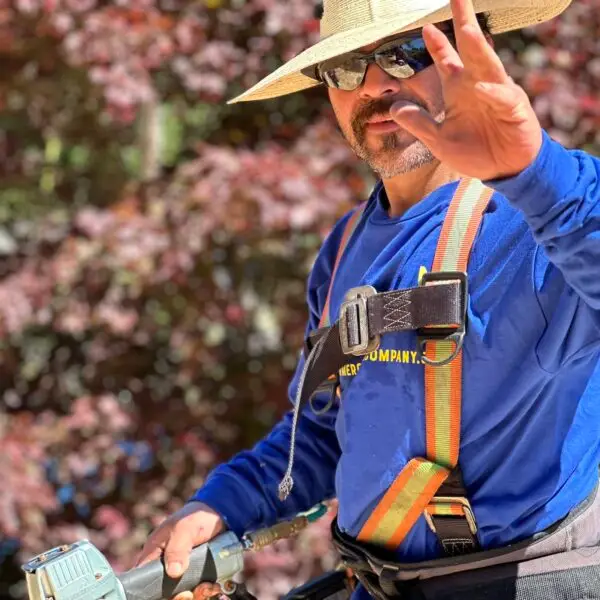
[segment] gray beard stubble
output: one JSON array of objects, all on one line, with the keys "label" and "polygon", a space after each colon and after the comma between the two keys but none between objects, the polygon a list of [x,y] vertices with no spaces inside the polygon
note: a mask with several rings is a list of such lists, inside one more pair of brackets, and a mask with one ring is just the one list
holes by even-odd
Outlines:
[{"label": "gray beard stubble", "polygon": [[430,151],[421,141],[417,140],[402,148],[397,133],[384,134],[381,138],[381,144],[377,150],[368,149],[364,135],[356,136],[356,140],[351,146],[356,155],[367,163],[381,178],[386,179],[410,172],[431,163],[435,158]]},{"label": "gray beard stubble", "polygon": [[[371,150],[366,143],[366,122],[373,114],[384,114],[389,108],[389,104],[381,101],[376,101],[360,110],[352,123],[353,141],[349,135],[344,134],[352,149],[358,157],[366,162],[381,178],[386,179],[410,172],[433,162],[435,158],[426,145],[417,139],[403,148],[397,132],[381,135],[381,144],[377,150]],[[443,109],[441,114],[436,118],[443,120]]]}]

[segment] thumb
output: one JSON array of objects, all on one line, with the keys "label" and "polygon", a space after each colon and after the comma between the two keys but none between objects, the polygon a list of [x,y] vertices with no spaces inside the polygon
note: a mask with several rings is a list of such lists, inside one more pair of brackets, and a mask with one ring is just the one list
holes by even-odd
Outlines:
[{"label": "thumb", "polygon": [[189,565],[189,560],[190,554],[194,546],[206,540],[198,539],[198,537],[189,525],[186,527],[184,522],[182,527],[176,525],[165,547],[164,556],[164,560],[168,576],[172,578],[178,578],[185,572]]},{"label": "thumb", "polygon": [[405,101],[397,101],[390,107],[390,116],[403,128],[426,144],[433,150],[430,145],[434,145],[438,135],[438,129],[439,125],[427,110],[411,102]]}]

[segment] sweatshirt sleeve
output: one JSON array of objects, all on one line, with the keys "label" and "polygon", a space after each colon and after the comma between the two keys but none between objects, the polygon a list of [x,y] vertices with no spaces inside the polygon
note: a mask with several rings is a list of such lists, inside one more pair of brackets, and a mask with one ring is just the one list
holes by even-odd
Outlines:
[{"label": "sweatshirt sleeve", "polygon": [[[268,526],[308,510],[316,504],[335,495],[335,471],[341,454],[335,430],[337,407],[333,406],[326,413],[316,416],[309,406],[304,409],[298,421],[293,472],[294,486],[291,495],[283,502],[278,499],[278,486],[287,468],[293,412],[288,412],[269,434],[251,449],[240,453],[211,472],[205,483],[188,501],[202,501],[219,513],[230,530],[240,536],[245,532]],[[308,280],[308,294],[309,316],[306,333],[318,327],[320,311],[324,304],[337,246],[346,219],[342,219],[327,238],[316,260]],[[305,359],[301,356],[288,390],[289,399],[293,404]],[[319,395],[312,403],[319,412],[327,402],[326,395]]]},{"label": "sweatshirt sleeve", "polygon": [[600,159],[578,150],[567,150],[544,133],[542,146],[536,160],[526,169],[515,177],[485,182],[488,186],[503,194],[513,206],[521,211],[530,227],[538,246],[533,267],[533,284],[538,301],[547,323],[546,331],[538,347],[538,356],[543,367],[553,372],[584,352],[597,349],[600,345]]},{"label": "sweatshirt sleeve", "polygon": [[534,163],[517,176],[485,183],[503,194],[514,206],[523,212],[532,230],[537,243],[542,246],[548,258],[561,272],[567,282],[590,307],[600,310],[600,160],[582,151],[569,151],[553,140],[545,132],[542,146]]}]

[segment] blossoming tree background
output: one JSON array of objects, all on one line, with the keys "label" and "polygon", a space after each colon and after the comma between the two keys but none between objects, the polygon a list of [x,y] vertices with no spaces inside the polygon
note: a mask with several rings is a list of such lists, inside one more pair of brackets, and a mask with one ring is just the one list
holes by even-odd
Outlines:
[{"label": "blossoming tree background", "polygon": [[[355,160],[335,128],[325,94],[319,89],[262,103],[229,106],[224,103],[316,39],[319,26],[310,0],[0,0],[0,493],[0,600],[26,597],[19,566],[25,558],[55,545],[88,537],[122,570],[130,567],[150,530],[191,495],[214,465],[258,440],[289,407],[286,390],[304,335],[304,282],[319,243],[335,219],[368,194],[373,176]],[[512,76],[529,92],[543,125],[563,144],[600,154],[600,0],[577,0],[559,20],[497,39],[497,47]],[[296,542],[283,542],[248,558],[245,576],[260,600],[276,599],[294,585],[335,564],[324,523],[310,527]]]}]

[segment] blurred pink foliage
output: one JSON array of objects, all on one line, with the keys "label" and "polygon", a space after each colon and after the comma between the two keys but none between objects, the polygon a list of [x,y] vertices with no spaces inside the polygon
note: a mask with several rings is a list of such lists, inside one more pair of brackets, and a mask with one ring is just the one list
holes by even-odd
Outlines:
[{"label": "blurred pink foliage", "polygon": [[600,48],[598,41],[600,34],[600,6],[597,0],[581,0],[575,3],[558,19],[552,20],[524,33],[521,37],[514,36],[512,40],[500,53],[512,76],[522,85],[533,99],[533,104],[543,125],[555,139],[570,147],[584,148],[596,154],[600,153]]},{"label": "blurred pink foliage", "polygon": [[[225,106],[225,102],[316,39],[318,27],[310,0],[201,0],[0,0],[0,266],[0,475],[5,483],[0,500],[0,532],[19,541],[19,552],[0,564],[0,600],[25,596],[14,562],[58,544],[87,537],[107,554],[117,571],[130,567],[149,532],[193,493],[216,463],[253,444],[289,407],[285,390],[304,337],[305,279],[321,240],[337,217],[366,195],[373,180],[357,162],[336,129],[325,93],[318,90],[253,105]],[[495,40],[511,75],[528,90],[544,127],[565,144],[600,153],[600,0],[578,0],[559,20]],[[293,540],[248,556],[245,575],[260,600],[273,599],[337,561],[327,540],[330,515]],[[157,114],[163,145],[155,157],[149,151]],[[158,163],[158,170],[145,175],[145,163]]]}]

